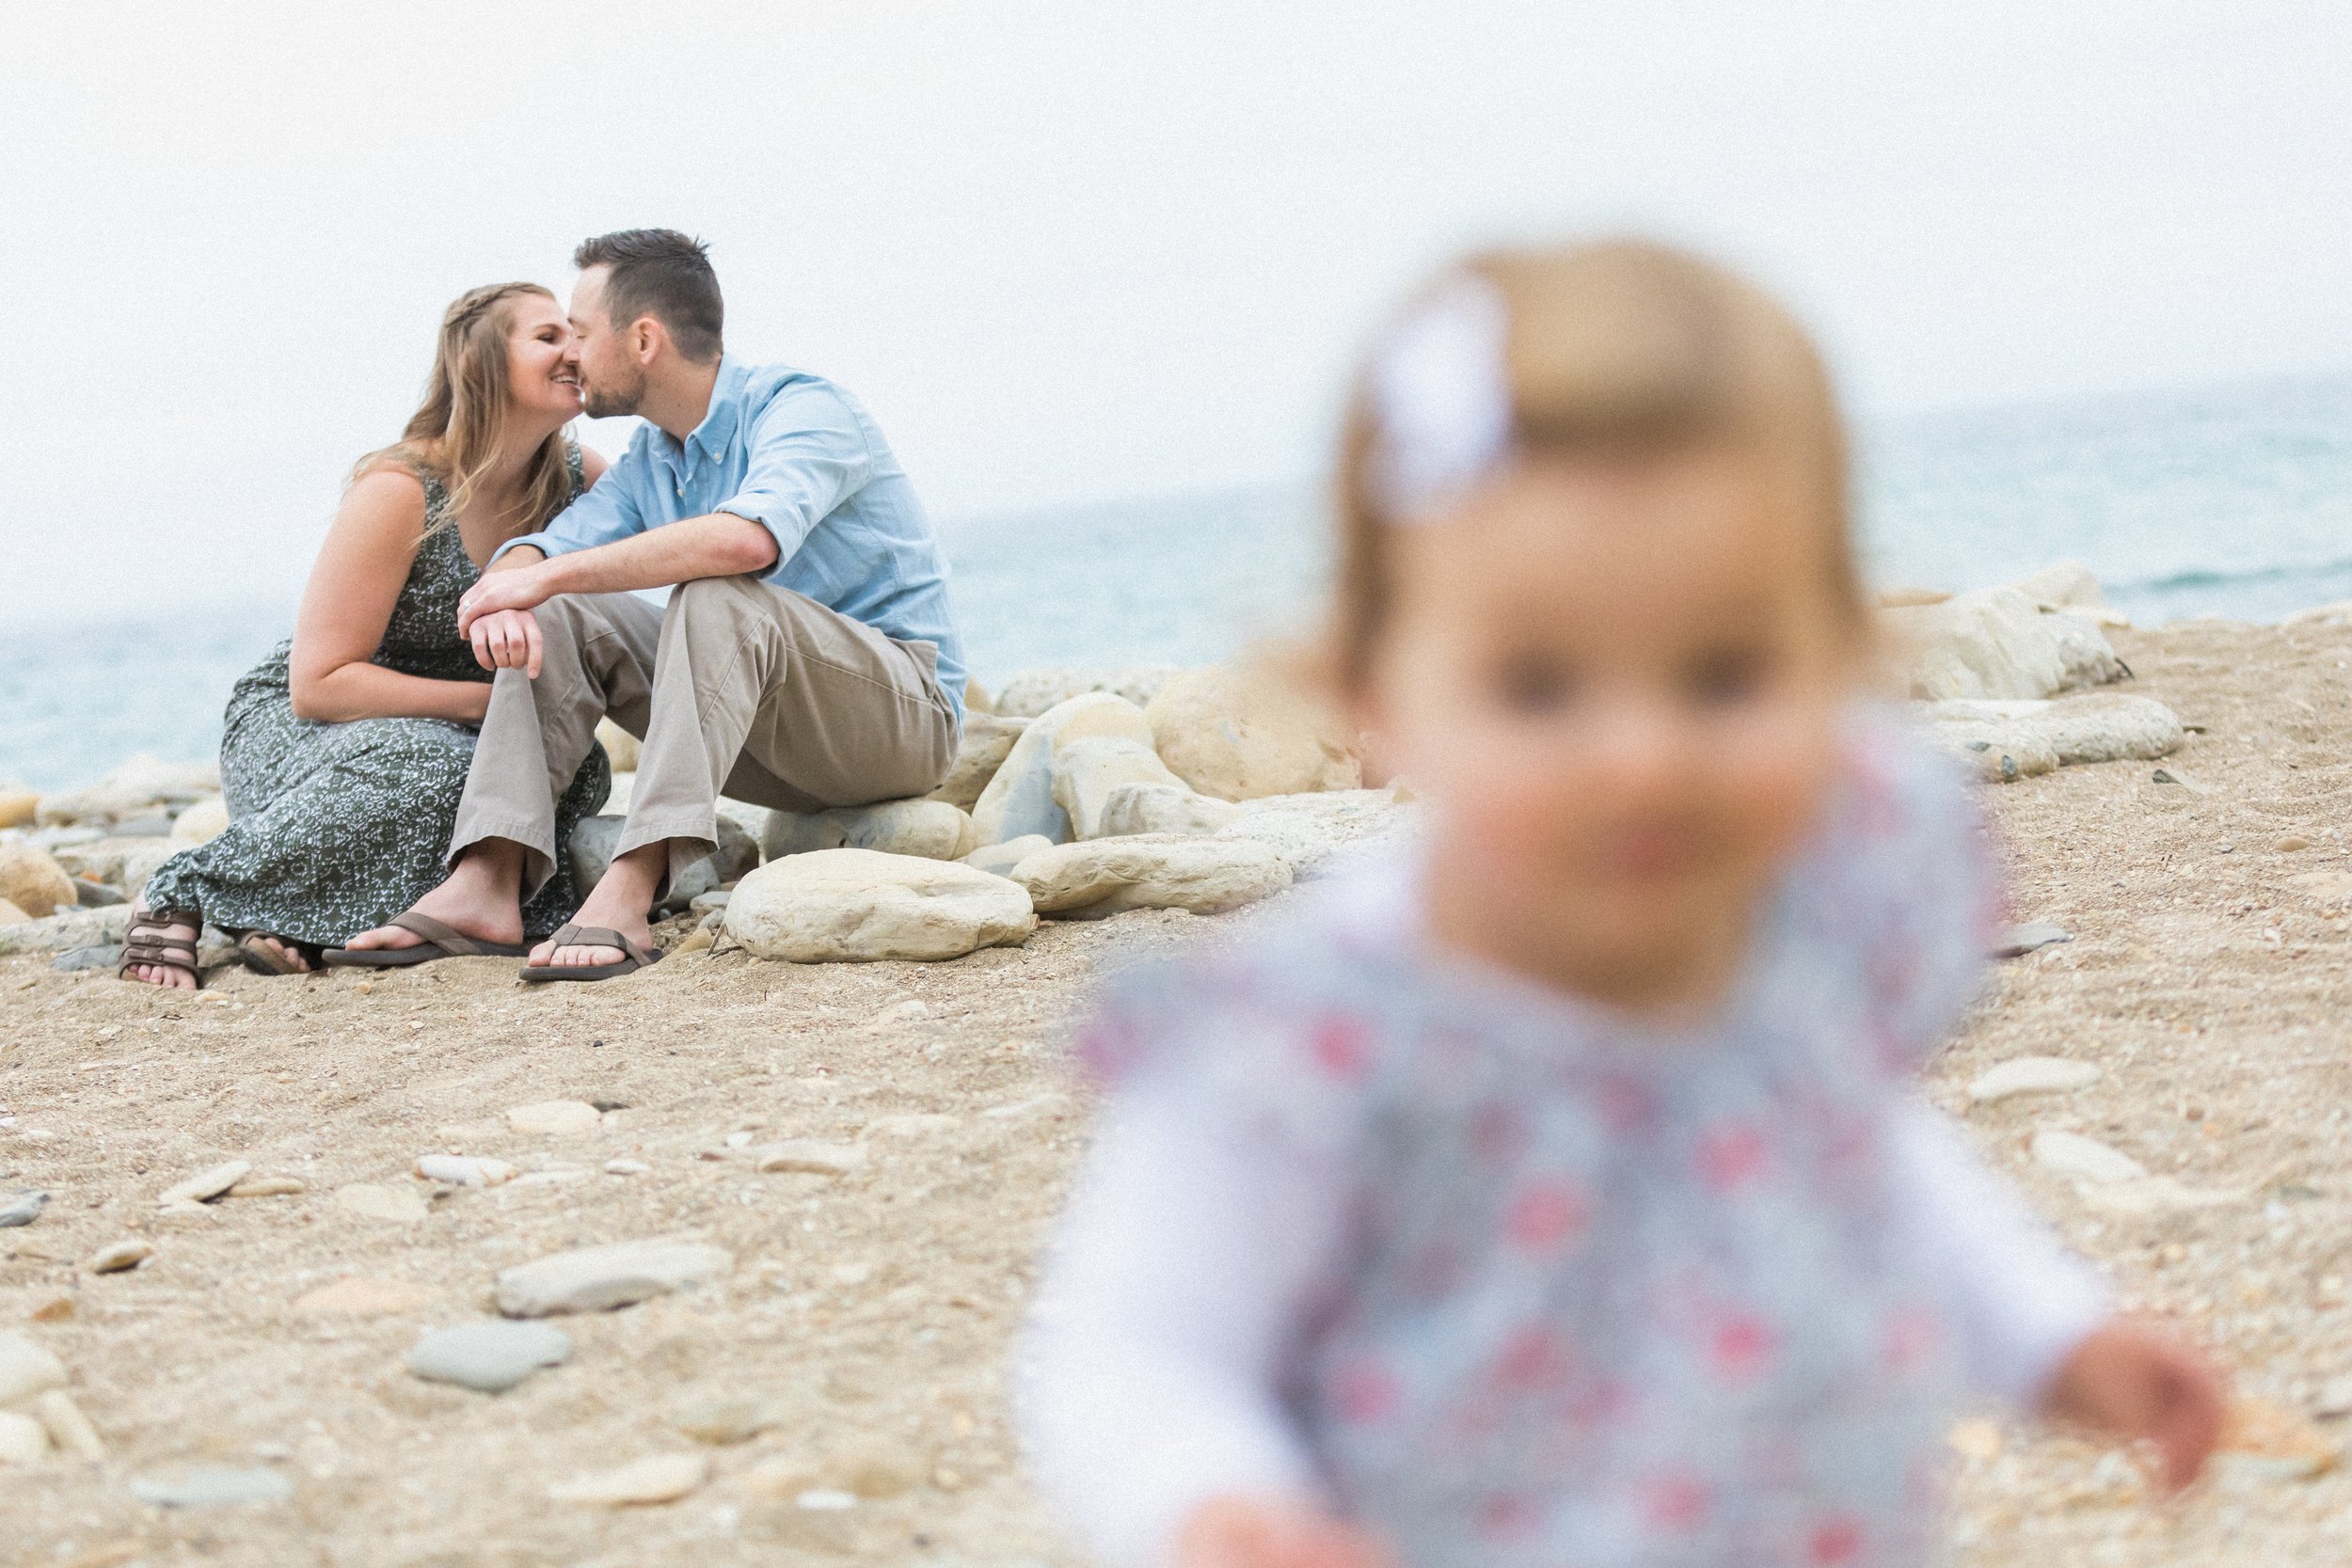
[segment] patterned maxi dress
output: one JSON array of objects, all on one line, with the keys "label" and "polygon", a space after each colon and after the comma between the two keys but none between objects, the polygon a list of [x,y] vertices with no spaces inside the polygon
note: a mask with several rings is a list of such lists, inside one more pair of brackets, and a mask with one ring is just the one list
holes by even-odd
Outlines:
[{"label": "patterned maxi dress", "polygon": [[[289,641],[238,681],[227,706],[220,768],[231,824],[216,838],[167,859],[145,886],[145,901],[155,910],[194,911],[223,930],[270,932],[302,942],[332,945],[401,914],[440,880],[477,736],[471,726],[434,719],[385,718],[327,724],[296,719],[290,704]],[[426,495],[425,531],[373,663],[410,675],[436,680],[490,680],[455,627],[457,600],[480,578],[448,515],[449,497],[437,479],[421,474]],[[522,909],[527,932],[544,936],[569,919],[579,902],[563,848],[579,820],[601,808],[611,786],[609,760],[599,745],[591,750],[558,806],[556,871]],[[567,452],[575,495],[584,483],[577,445]]]}]

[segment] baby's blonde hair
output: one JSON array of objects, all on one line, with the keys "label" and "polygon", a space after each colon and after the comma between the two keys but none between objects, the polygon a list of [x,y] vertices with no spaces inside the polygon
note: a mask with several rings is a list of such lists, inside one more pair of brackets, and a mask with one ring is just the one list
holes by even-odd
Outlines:
[{"label": "baby's blonde hair", "polygon": [[[1751,451],[1782,467],[1819,519],[1836,605],[1859,629],[1866,616],[1862,581],[1851,543],[1846,437],[1831,380],[1812,341],[1791,315],[1756,286],[1704,259],[1655,243],[1619,240],[1581,245],[1488,252],[1449,268],[1417,297],[1422,304],[1468,280],[1488,285],[1505,313],[1502,354],[1511,451],[1518,456],[1603,461],[1662,457],[1710,447]],[[1379,481],[1384,436],[1375,392],[1377,355],[1358,380],[1346,420],[1336,481],[1339,554],[1327,669],[1343,690],[1361,689],[1393,600],[1389,531],[1399,522]]]}]

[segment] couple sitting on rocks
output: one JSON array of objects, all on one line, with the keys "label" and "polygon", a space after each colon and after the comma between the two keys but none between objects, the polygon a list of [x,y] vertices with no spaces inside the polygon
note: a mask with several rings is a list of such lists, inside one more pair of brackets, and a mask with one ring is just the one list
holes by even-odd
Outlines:
[{"label": "couple sitting on rocks", "polygon": [[[197,987],[197,942],[206,921],[235,935],[247,966],[286,974],[328,963],[389,968],[457,955],[514,955],[528,980],[605,979],[655,961],[648,918],[670,879],[715,850],[719,795],[797,812],[924,794],[946,774],[958,745],[964,671],[940,554],[910,483],[862,405],[824,378],[723,354],[722,295],[702,244],[674,231],[640,229],[584,242],[568,313],[534,283],[471,290],[446,312],[426,398],[398,443],[361,460],[311,574],[292,640],[237,683],[227,711],[221,767],[230,827],[160,867],[135,906],[119,973],[164,986]],[[608,871],[593,889],[573,887],[565,845],[574,827],[604,804],[612,775],[594,731],[607,715],[644,742],[628,819]],[[646,421],[611,469],[564,434],[582,411]],[[666,609],[635,595],[669,587]]]}]

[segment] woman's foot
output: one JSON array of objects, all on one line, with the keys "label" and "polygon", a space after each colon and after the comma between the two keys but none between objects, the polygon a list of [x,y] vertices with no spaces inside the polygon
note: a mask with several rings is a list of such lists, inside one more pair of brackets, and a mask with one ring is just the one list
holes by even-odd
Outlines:
[{"label": "woman's foot", "polygon": [[248,969],[269,975],[307,974],[316,972],[319,967],[313,957],[319,949],[269,932],[251,931],[239,938],[237,944]]},{"label": "woman's foot", "polygon": [[[161,922],[142,898],[135,902],[126,930],[125,959],[118,972],[119,977],[173,989],[199,990],[199,982],[194,960],[200,935],[200,924],[177,911],[170,911],[167,924]],[[159,961],[135,961],[143,957]]]},{"label": "woman's foot", "polygon": [[[412,910],[478,941],[505,946],[519,943],[524,936],[519,900],[521,848],[505,841],[490,840],[463,855],[445,881],[420,898]],[[389,925],[359,933],[342,944],[348,950],[399,950],[421,945],[429,939],[405,927]]]}]

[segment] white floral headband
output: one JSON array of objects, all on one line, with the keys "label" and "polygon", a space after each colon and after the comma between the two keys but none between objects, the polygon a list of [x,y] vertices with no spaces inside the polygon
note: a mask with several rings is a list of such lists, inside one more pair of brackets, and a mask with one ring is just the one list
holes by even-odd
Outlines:
[{"label": "white floral headband", "polygon": [[1483,277],[1466,275],[1448,284],[1398,325],[1375,363],[1371,388],[1376,429],[1372,476],[1376,498],[1390,520],[1404,523],[1424,522],[1503,465],[1511,455],[1513,413],[1507,372],[1508,309],[1499,290]]}]

